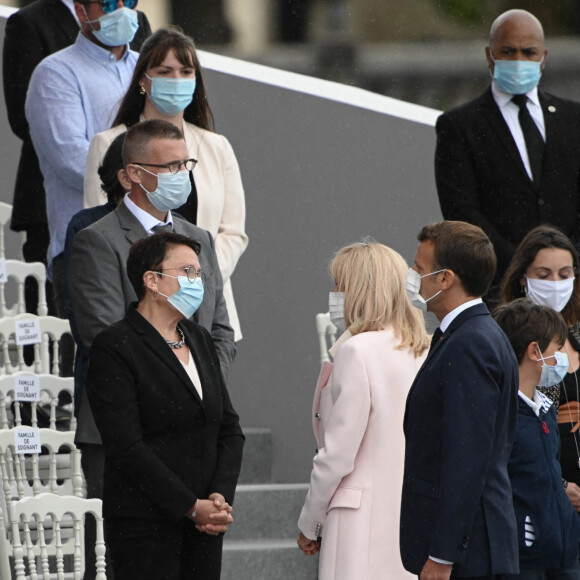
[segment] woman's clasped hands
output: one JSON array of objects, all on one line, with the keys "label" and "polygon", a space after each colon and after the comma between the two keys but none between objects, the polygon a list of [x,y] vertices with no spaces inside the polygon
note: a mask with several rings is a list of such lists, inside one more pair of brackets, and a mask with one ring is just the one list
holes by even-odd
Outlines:
[{"label": "woman's clasped hands", "polygon": [[[231,515],[232,508],[226,501],[223,495],[219,493],[212,493],[206,500],[199,499],[188,515],[194,521],[197,530],[212,535],[216,535],[227,532],[229,526],[234,521]],[[196,516],[192,517],[195,508]]]}]

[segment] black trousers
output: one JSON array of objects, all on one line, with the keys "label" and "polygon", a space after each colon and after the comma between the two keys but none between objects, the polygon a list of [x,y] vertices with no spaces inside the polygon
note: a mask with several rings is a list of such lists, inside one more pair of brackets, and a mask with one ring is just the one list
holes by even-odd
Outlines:
[{"label": "black trousers", "polygon": [[176,524],[166,520],[129,518],[105,518],[105,530],[115,578],[126,580],[219,580],[221,571],[221,563],[223,536],[212,536],[197,531],[192,521],[185,517]]}]

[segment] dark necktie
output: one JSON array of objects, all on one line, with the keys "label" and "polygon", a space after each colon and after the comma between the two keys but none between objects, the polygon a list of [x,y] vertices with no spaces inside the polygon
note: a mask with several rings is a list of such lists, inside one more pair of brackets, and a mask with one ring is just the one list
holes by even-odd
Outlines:
[{"label": "dark necktie", "polygon": [[430,351],[441,338],[443,334],[439,326],[435,331],[432,337],[431,344],[429,349]]},{"label": "dark necktie", "polygon": [[159,224],[153,227],[152,229],[153,233],[172,232],[173,232],[173,227],[171,223],[167,223],[169,224]]},{"label": "dark necktie", "polygon": [[519,108],[518,118],[525,141],[530,165],[532,173],[534,186],[538,188],[540,184],[544,150],[545,144],[540,131],[530,114],[527,105],[527,95],[516,95],[511,99]]}]

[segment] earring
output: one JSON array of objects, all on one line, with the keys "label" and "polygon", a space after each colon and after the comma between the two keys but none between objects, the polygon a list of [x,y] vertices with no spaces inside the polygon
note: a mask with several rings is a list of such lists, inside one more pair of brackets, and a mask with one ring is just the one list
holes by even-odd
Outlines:
[{"label": "earring", "polygon": [[139,93],[140,95],[144,95],[146,94],[146,90],[145,90],[144,86],[140,85]]},{"label": "earring", "polygon": [[152,290],[152,296],[154,301],[158,301],[159,299],[159,295],[158,291],[154,290]]}]

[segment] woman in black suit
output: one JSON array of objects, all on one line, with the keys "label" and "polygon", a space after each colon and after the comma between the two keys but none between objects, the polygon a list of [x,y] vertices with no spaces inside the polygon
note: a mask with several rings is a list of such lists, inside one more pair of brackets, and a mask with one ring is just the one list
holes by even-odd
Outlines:
[{"label": "woman in black suit", "polygon": [[198,260],[199,244],[180,234],[161,233],[140,240],[131,249],[127,265],[128,275],[140,301],[130,307],[125,318],[99,334],[91,347],[86,389],[106,452],[103,509],[114,575],[121,579],[218,579],[220,575],[222,536],[232,521],[231,506],[240,469],[244,437],[221,375],[219,362],[209,332],[189,319],[203,299],[203,279]]}]

